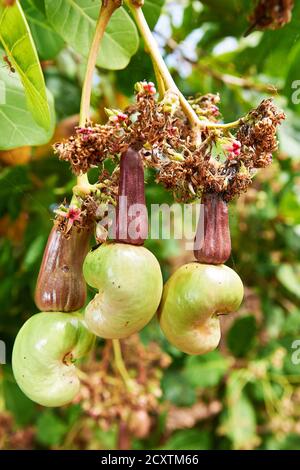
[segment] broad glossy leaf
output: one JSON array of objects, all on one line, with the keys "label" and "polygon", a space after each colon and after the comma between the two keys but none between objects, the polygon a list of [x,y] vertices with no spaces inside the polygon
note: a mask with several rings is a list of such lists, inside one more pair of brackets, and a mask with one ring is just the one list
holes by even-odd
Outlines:
[{"label": "broad glossy leaf", "polygon": [[[63,37],[66,42],[82,55],[87,56],[94,32],[101,4],[100,0],[46,0],[45,4],[48,19],[56,31]],[[108,25],[103,38],[97,62],[98,66],[108,69],[115,70],[125,68],[128,64],[132,55],[137,51],[139,41],[136,27],[133,21],[128,14],[123,8],[119,8],[113,15]]]},{"label": "broad glossy leaf", "polygon": [[0,4],[0,40],[13,66],[16,70],[21,80],[24,87],[28,106],[36,123],[47,131],[50,129],[50,112],[44,79],[39,60],[26,19],[19,3],[17,1],[14,6],[4,7],[2,1]]},{"label": "broad glossy leaf", "polygon": [[28,21],[33,38],[39,54],[40,59],[45,60],[49,60],[55,58],[64,45],[64,40],[57,34],[49,23],[44,13],[38,8],[33,0],[22,0],[21,4]]},{"label": "broad glossy leaf", "polygon": [[51,119],[49,128],[47,130],[37,124],[28,108],[23,86],[15,73],[13,77],[6,68],[0,68],[0,123],[1,127],[0,140],[0,149],[3,150],[28,145],[41,145],[49,141],[54,131],[55,116],[52,96],[48,92]]}]

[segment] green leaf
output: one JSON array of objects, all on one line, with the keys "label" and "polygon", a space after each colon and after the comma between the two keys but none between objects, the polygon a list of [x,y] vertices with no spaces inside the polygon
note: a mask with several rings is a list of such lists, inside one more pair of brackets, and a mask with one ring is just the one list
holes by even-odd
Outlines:
[{"label": "green leaf", "polygon": [[180,371],[174,370],[168,370],[164,375],[162,382],[162,388],[164,392],[164,398],[179,406],[190,406],[196,402],[196,395],[195,391],[191,386],[184,375]]},{"label": "green leaf", "polygon": [[257,328],[256,327],[256,322],[254,316],[250,315],[237,319],[229,331],[227,337],[227,344],[230,350],[236,357],[240,357],[246,355],[253,346],[254,340],[255,342]]},{"label": "green leaf", "polygon": [[222,415],[221,422],[220,433],[227,436],[232,442],[234,449],[250,449],[256,446],[258,442],[256,431],[256,419],[255,410],[252,404],[241,388],[239,373],[239,371],[231,374],[227,387],[226,393],[228,406]]},{"label": "green leaf", "polygon": [[22,6],[25,14],[27,18],[34,41],[39,54],[40,59],[47,60],[54,59],[63,47],[64,45],[64,40],[53,29],[49,23],[45,15],[35,4],[34,0],[22,0]]},{"label": "green leaf", "polygon": [[25,270],[29,270],[32,266],[33,267],[37,260],[40,259],[44,249],[46,236],[40,235],[36,237],[29,247],[23,262],[23,267]]},{"label": "green leaf", "polygon": [[263,448],[267,450],[299,450],[300,446],[300,436],[297,434],[292,434],[292,433],[287,435],[282,433],[278,434],[272,435],[268,437],[265,444]]},{"label": "green leaf", "polygon": [[190,429],[186,430],[181,430],[174,433],[168,440],[163,447],[160,447],[160,449],[173,450],[208,450],[212,448],[211,435],[208,431],[201,431],[197,429]]},{"label": "green leaf", "polygon": [[7,201],[9,197],[13,198],[17,194],[22,193],[30,187],[30,183],[26,169],[16,166],[3,169],[0,174],[0,210],[2,207],[6,207]]},{"label": "green leaf", "polygon": [[51,123],[48,130],[38,125],[33,118],[32,114],[28,109],[24,90],[18,77],[17,76],[11,77],[5,68],[0,69],[0,85],[2,84],[2,92],[0,87],[0,121],[1,125],[0,142],[0,149],[3,150],[28,145],[41,145],[47,143],[53,135],[55,123],[55,116],[52,96],[49,92],[48,95],[51,113]]},{"label": "green leaf", "polygon": [[31,400],[25,396],[16,383],[14,379],[10,368],[6,367],[4,369],[3,392],[6,409],[10,411],[13,415],[17,424],[21,426],[24,426],[29,424],[37,413],[35,404]]},{"label": "green leaf", "polygon": [[165,3],[164,0],[145,0],[144,4],[142,8],[144,14],[150,29],[154,29],[155,25],[157,22],[161,13],[162,7]]},{"label": "green leaf", "polygon": [[37,424],[37,440],[42,444],[48,446],[53,446],[59,444],[66,433],[68,429],[67,425],[57,416],[51,410],[47,410],[38,417]]},{"label": "green leaf", "polygon": [[300,196],[297,192],[297,190],[294,186],[291,190],[285,191],[280,201],[279,208],[279,214],[284,218],[287,224],[294,225],[300,224]]},{"label": "green leaf", "polygon": [[14,5],[6,8],[0,3],[0,40],[13,66],[17,71],[25,90],[25,93],[28,106],[36,123],[46,131],[50,130],[51,122],[50,110],[47,98],[46,89],[43,75],[37,53],[35,47],[26,19],[19,3],[17,1]]},{"label": "green leaf", "polygon": [[300,298],[300,264],[291,265],[286,263],[287,264],[281,264],[278,269],[276,274],[279,281],[288,291],[298,298]]},{"label": "green leaf", "polygon": [[186,366],[184,371],[184,375],[189,383],[194,387],[207,387],[216,386],[221,381],[229,367],[229,360],[225,358],[217,351],[214,351],[203,356],[191,356],[187,358],[186,362]]},{"label": "green leaf", "polygon": [[[54,28],[61,37],[78,52],[86,57],[88,54],[90,46],[94,33],[101,3],[99,0],[46,0],[45,4],[48,19]],[[125,68],[128,64],[132,55],[137,51],[139,41],[137,31],[134,22],[123,8],[118,8],[113,14],[107,27],[102,41],[98,58],[97,65],[103,68],[114,70]]]}]

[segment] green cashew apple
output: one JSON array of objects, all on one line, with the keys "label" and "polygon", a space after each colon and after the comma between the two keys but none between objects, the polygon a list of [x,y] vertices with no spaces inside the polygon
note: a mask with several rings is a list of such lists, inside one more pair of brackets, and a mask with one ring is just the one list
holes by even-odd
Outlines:
[{"label": "green cashew apple", "polygon": [[172,275],[165,285],[161,304],[159,310],[159,319],[162,330],[169,341],[180,350],[188,354],[196,355],[210,352],[218,346],[220,339],[220,324],[218,315],[232,312],[238,309],[243,299],[243,284],[237,273],[225,265],[210,265],[193,262],[182,266]]},{"label": "green cashew apple", "polygon": [[84,261],[83,272],[86,282],[99,291],[85,309],[85,318],[88,328],[94,333],[102,338],[113,339],[124,338],[140,330],[149,322],[156,312],[161,299],[163,283],[160,266],[154,255],[145,247],[122,243],[105,243],[93,251],[89,252]]},{"label": "green cashew apple", "polygon": [[13,349],[12,362],[14,376],[21,390],[32,400],[43,406],[53,407],[67,404],[77,395],[80,385],[74,361],[85,355],[90,349],[94,342],[94,337],[86,328],[82,315],[78,313],[69,314],[60,312],[41,312],[33,316],[23,325],[16,338]]}]

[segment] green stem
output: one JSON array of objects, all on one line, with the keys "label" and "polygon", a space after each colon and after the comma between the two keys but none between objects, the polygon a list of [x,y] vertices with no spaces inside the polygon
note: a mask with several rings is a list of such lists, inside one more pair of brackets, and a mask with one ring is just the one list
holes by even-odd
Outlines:
[{"label": "green stem", "polygon": [[150,55],[154,66],[156,77],[160,76],[162,80],[165,84],[166,88],[172,91],[178,95],[182,109],[194,130],[194,137],[197,144],[201,142],[200,135],[200,130],[204,128],[221,129],[228,129],[236,127],[239,125],[239,120],[225,124],[199,120],[197,115],[189,103],[180,91],[174,81],[162,57],[157,44],[153,36],[145,18],[140,5],[134,4],[134,0],[124,0],[130,9],[141,34],[145,42],[146,48]]},{"label": "green stem", "polygon": [[133,388],[133,384],[132,380],[129,375],[124,362],[123,360],[122,353],[120,345],[120,341],[117,339],[113,339],[112,342],[113,342],[113,346],[115,361],[116,368],[117,368],[127,388],[130,392]]},{"label": "green stem", "polygon": [[159,96],[160,99],[163,99],[165,92],[166,92],[165,85],[164,81],[157,67],[156,63],[155,63],[152,58],[152,63],[154,71],[157,84],[158,88]]},{"label": "green stem", "polygon": [[[121,6],[121,0],[103,0],[98,18],[94,35],[88,57],[86,71],[82,91],[80,107],[80,113],[79,126],[84,127],[89,119],[90,113],[90,105],[92,86],[93,75],[101,42],[110,19],[115,10]],[[87,174],[82,174],[77,179],[77,186],[88,187],[89,183]]]},{"label": "green stem", "polygon": [[182,108],[192,127],[199,128],[201,125],[197,115],[186,99],[180,91],[174,81],[161,55],[157,44],[152,34],[141,8],[131,3],[131,0],[126,0],[126,2],[131,11],[136,23],[143,38],[147,49],[161,76],[167,88],[177,94],[178,94]]},{"label": "green stem", "polygon": [[203,121],[203,125],[207,128],[222,129],[228,129],[238,127],[240,123],[240,120],[238,120],[228,123],[213,123],[209,121]]},{"label": "green stem", "polygon": [[113,13],[121,4],[121,0],[107,0],[102,2],[102,4],[96,26],[95,32],[89,53],[84,81],[82,91],[80,109],[80,117],[79,124],[81,127],[85,126],[86,122],[89,118],[93,74],[95,68],[100,45],[102,40],[108,23]]}]

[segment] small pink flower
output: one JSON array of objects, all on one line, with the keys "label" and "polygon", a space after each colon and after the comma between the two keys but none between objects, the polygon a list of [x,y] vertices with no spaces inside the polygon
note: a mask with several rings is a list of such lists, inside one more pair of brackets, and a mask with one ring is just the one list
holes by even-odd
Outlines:
[{"label": "small pink flower", "polygon": [[66,214],[66,218],[72,221],[73,222],[79,220],[80,220],[81,212],[81,210],[79,208],[75,207],[69,207],[68,212]]},{"label": "small pink flower", "polygon": [[211,105],[210,109],[213,116],[218,116],[220,113],[218,107],[214,105]]},{"label": "small pink flower", "polygon": [[231,159],[235,157],[240,155],[241,143],[237,140],[235,139],[227,143],[223,146],[223,149],[227,152],[229,152],[228,158]]},{"label": "small pink flower", "polygon": [[143,87],[144,91],[150,95],[152,95],[156,94],[156,90],[155,86],[153,82],[143,82]]},{"label": "small pink flower", "polygon": [[123,122],[127,120],[128,119],[128,115],[124,113],[120,112],[117,113],[112,115],[109,118],[110,121],[115,123],[118,124]]},{"label": "small pink flower", "polygon": [[94,133],[92,132],[94,132],[92,128],[91,128],[80,127],[76,129],[76,132],[79,134],[90,135]]},{"label": "small pink flower", "polygon": [[122,122],[127,120],[128,118],[127,114],[121,112],[120,111],[117,115],[118,120]]},{"label": "small pink flower", "polygon": [[75,207],[69,207],[68,211],[66,213],[66,218],[68,219],[66,231],[68,233],[71,229],[74,222],[80,220],[81,216],[81,211],[79,208]]},{"label": "small pink flower", "polygon": [[118,115],[112,115],[112,117],[111,115],[109,119],[112,123],[113,122],[117,123],[119,120],[118,119]]},{"label": "small pink flower", "polygon": [[240,150],[241,146],[241,142],[237,140],[234,140],[232,145],[234,150],[234,151],[239,150]]}]

